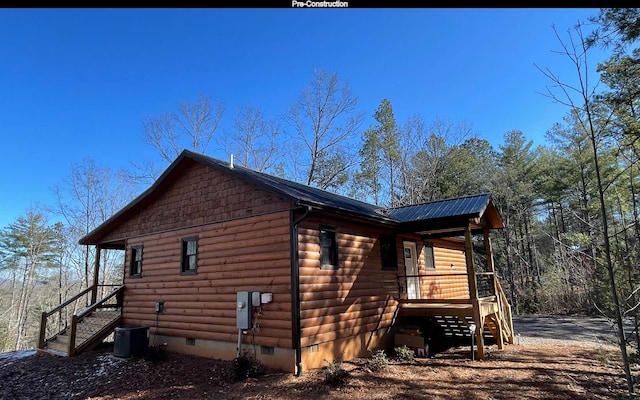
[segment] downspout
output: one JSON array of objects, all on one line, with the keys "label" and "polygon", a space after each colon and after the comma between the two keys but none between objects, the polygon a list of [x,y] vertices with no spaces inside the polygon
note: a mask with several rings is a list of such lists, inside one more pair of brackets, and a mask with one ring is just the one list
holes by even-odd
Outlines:
[{"label": "downspout", "polygon": [[[300,292],[299,285],[300,281],[299,270],[299,256],[298,251],[299,247],[298,238],[298,228],[300,223],[310,214],[312,210],[311,206],[307,205],[304,210],[304,214],[292,221],[292,247],[291,262],[291,280],[292,324],[292,340],[295,351],[295,376],[299,378],[302,374],[301,343],[300,303]],[[292,216],[294,215],[292,211]]]}]

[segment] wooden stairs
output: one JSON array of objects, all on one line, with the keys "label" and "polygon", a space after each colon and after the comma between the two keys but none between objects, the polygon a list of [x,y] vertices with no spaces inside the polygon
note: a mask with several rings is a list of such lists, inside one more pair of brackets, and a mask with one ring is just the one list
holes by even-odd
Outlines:
[{"label": "wooden stairs", "polygon": [[119,286],[102,299],[86,307],[82,311],[75,313],[68,319],[63,317],[69,312],[68,308],[75,308],[79,302],[86,298],[93,288],[87,289],[50,311],[42,313],[39,342],[37,348],[38,352],[60,356],[70,356],[92,348],[99,344],[114,331],[121,321],[122,300],[125,286]]},{"label": "wooden stairs", "polygon": [[[470,326],[473,322],[472,316],[447,315],[445,311],[441,315],[434,315],[432,318],[438,325],[445,337],[453,338],[457,339],[462,338],[471,338]],[[503,343],[514,344],[514,339],[511,325],[506,321],[503,314],[499,312],[484,317],[483,329],[482,336],[492,335],[496,342],[501,349]]]},{"label": "wooden stairs", "polygon": [[472,337],[470,327],[477,321],[476,333],[479,357],[484,358],[484,338],[489,335],[493,336],[499,349],[503,348],[505,343],[514,344],[514,333],[511,310],[510,306],[500,285],[496,280],[496,294],[475,300],[477,305],[470,299],[399,299],[398,317],[409,317],[428,318],[438,325],[439,333],[447,338],[460,339]]},{"label": "wooden stairs", "polygon": [[[473,309],[470,304],[462,308],[460,303],[434,303],[423,301],[419,302],[418,301],[401,301],[400,316],[429,317],[433,322],[437,324],[440,332],[445,337],[454,339],[471,338],[471,333],[470,327],[474,322]],[[492,335],[501,349],[503,343],[508,343],[513,344],[513,331],[512,324],[506,314],[497,307],[482,307],[490,311],[481,315],[482,321],[482,336]],[[407,305],[412,305],[411,309],[406,308]]]}]

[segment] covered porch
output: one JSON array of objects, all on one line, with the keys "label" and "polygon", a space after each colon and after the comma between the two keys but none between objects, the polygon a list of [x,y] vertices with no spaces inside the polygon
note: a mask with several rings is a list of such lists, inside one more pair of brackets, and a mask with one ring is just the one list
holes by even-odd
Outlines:
[{"label": "covered porch", "polygon": [[[405,272],[397,275],[398,293],[398,318],[428,319],[434,321],[451,335],[459,337],[475,336],[477,358],[482,359],[485,355],[485,335],[491,335],[501,350],[506,343],[513,344],[514,338],[511,309],[495,271],[490,234],[491,230],[505,228],[503,223],[488,194],[453,199],[394,209],[392,217],[409,222],[403,224],[402,233],[413,233],[418,235],[425,251],[423,269],[421,257],[416,254],[416,260],[411,260],[411,249],[404,248]],[[427,247],[434,242],[448,244],[452,250],[434,252]],[[415,268],[410,267],[413,262],[420,265]]]}]

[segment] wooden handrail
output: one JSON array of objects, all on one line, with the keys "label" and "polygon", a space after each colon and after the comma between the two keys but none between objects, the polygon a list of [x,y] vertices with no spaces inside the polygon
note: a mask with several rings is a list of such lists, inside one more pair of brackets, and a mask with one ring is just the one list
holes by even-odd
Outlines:
[{"label": "wooden handrail", "polygon": [[[438,273],[433,273],[413,275],[397,275],[397,278],[405,278],[426,277],[430,277],[453,276],[467,276],[467,273],[453,273],[442,272]],[[476,276],[496,276],[495,272],[478,272],[480,273],[476,273]]]},{"label": "wooden handrail", "polygon": [[93,289],[90,287],[77,294],[63,303],[51,310],[47,312],[42,313],[48,317],[56,312],[60,311],[62,309],[87,293]]},{"label": "wooden handrail", "polygon": [[404,304],[412,303],[413,304],[438,304],[442,303],[457,304],[471,304],[471,299],[398,299],[399,303]]},{"label": "wooden handrail", "polygon": [[418,277],[431,277],[450,276],[467,276],[467,274],[466,273],[456,272],[453,273],[449,272],[441,272],[437,273],[432,273],[413,275],[397,275],[397,278]]},{"label": "wooden handrail", "polygon": [[[89,313],[103,306],[105,302],[112,298],[113,296],[117,296],[123,293],[124,289],[124,285],[99,285],[99,287],[118,287],[104,298],[86,308],[79,313],[72,316],[70,329],[70,346],[75,346],[75,343],[71,343],[71,342],[75,340],[75,333],[77,322]],[[41,317],[40,331],[38,338],[38,348],[43,348],[47,341],[46,332],[48,317],[58,312],[89,293],[95,288],[90,287],[80,292],[51,310],[46,312],[42,312]],[[118,298],[116,307],[121,307],[122,298]],[[70,347],[69,351],[69,355],[73,354],[74,349]]]},{"label": "wooden handrail", "polygon": [[76,301],[83,296],[90,292],[93,289],[90,287],[77,294],[72,297],[51,310],[47,312],[42,312],[41,316],[41,320],[40,329],[38,340],[38,348],[43,348],[47,340],[46,335],[46,329],[47,325],[48,317],[60,311],[70,304]]},{"label": "wooden handrail", "polygon": [[499,305],[501,312],[506,314],[502,316],[504,322],[507,326],[508,331],[509,335],[508,340],[510,344],[514,344],[514,335],[512,317],[511,307],[501,286],[499,280],[496,279],[496,287],[499,293],[498,300]]},{"label": "wooden handrail", "polygon": [[122,291],[124,290],[124,286],[119,286],[116,290],[112,291],[109,295],[105,296],[104,298],[77,314],[78,319],[82,319],[85,316],[91,312],[95,311],[98,308],[108,300],[112,298],[113,296],[118,294]]},{"label": "wooden handrail", "polygon": [[[120,286],[115,290],[108,295],[99,301],[93,304],[78,314],[73,315],[70,329],[68,355],[71,356],[75,353],[76,341],[77,323],[80,321],[87,315],[94,311],[107,301],[113,297],[118,295],[124,291],[124,286]],[[121,306],[120,299],[117,299],[118,303],[115,306]]]},{"label": "wooden handrail", "polygon": [[[439,270],[441,271],[429,271],[428,273],[424,273],[415,275],[396,274],[396,280],[398,288],[398,292],[397,296],[399,300],[403,297],[402,294],[404,291],[404,286],[402,280],[409,278],[429,278],[452,277],[467,277],[469,273],[463,272],[451,272],[445,271]],[[477,276],[488,277],[493,277],[494,280],[496,280],[496,276],[495,272],[482,272],[474,274]],[[487,297],[484,292],[482,297],[479,296],[480,299],[485,299],[494,295],[493,288]],[[479,282],[475,278],[474,281]],[[472,293],[469,293],[470,298]]]}]

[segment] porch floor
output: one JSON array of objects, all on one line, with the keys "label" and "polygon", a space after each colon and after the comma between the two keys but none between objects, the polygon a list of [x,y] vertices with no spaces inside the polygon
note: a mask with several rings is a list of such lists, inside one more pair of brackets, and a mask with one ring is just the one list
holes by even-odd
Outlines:
[{"label": "porch floor", "polygon": [[[399,302],[399,316],[437,316],[448,315],[460,317],[473,317],[473,306],[470,299],[453,299],[449,300],[437,299],[401,299]],[[480,313],[480,318],[482,319],[487,316],[499,312],[499,305],[495,296],[491,296],[483,299],[479,299]]]}]

